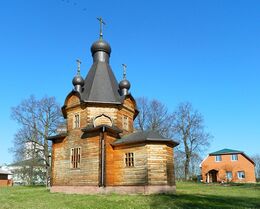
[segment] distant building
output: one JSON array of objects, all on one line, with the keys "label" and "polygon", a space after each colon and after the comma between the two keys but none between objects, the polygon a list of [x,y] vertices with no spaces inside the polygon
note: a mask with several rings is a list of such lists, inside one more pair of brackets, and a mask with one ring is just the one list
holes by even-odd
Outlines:
[{"label": "distant building", "polygon": [[94,43],[91,48],[93,63],[85,79],[80,76],[80,62],[78,61],[78,72],[73,81],[74,89],[68,94],[62,109],[64,117],[67,121],[67,128],[61,128],[58,135],[49,138],[52,142],[52,168],[51,191],[55,192],[78,193],[107,193],[111,192],[122,193],[146,193],[144,194],[156,193],[175,192],[175,183],[173,159],[173,148],[179,144],[171,139],[165,138],[158,133],[153,131],[141,132],[134,132],[134,120],[138,114],[137,106],[134,97],[129,93],[130,83],[126,78],[126,73],[124,72],[123,80],[119,84],[117,81],[109,63],[111,51],[110,45],[102,39],[102,34],[100,34],[100,39]]},{"label": "distant building", "polygon": [[8,170],[0,168],[0,187],[3,186],[12,186],[12,173]]},{"label": "distant building", "polygon": [[7,166],[10,171],[12,172],[13,176],[13,181],[14,185],[31,185],[29,184],[40,185],[45,184],[46,180],[46,168],[44,161],[41,159],[34,158],[36,159],[31,158],[13,163]]},{"label": "distant building", "polygon": [[224,149],[211,153],[202,161],[201,165],[202,180],[207,183],[222,182],[236,182],[240,183],[251,182],[256,182],[255,171],[255,164],[252,159],[249,158],[244,152],[236,150],[228,149]]}]

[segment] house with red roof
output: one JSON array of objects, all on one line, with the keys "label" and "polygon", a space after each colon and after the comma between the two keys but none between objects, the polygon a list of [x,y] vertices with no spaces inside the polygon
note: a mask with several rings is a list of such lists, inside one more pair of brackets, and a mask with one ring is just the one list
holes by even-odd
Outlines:
[{"label": "house with red roof", "polygon": [[200,165],[202,177],[202,181],[206,183],[223,182],[249,183],[256,182],[255,171],[255,165],[254,161],[243,152],[241,151],[229,149],[224,149],[211,153],[204,159]]}]

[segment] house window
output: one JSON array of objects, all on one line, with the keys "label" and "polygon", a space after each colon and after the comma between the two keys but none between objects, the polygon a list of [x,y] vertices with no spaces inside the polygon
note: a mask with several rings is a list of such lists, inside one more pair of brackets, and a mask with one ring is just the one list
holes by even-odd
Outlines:
[{"label": "house window", "polygon": [[226,174],[226,176],[227,180],[231,180],[232,178],[232,172],[231,171],[227,171]]},{"label": "house window", "polygon": [[245,172],[243,171],[239,171],[238,170],[237,175],[239,179],[244,179],[245,177]]},{"label": "house window", "polygon": [[126,167],[134,167],[134,154],[132,153],[125,153],[125,163]]},{"label": "house window", "polygon": [[71,168],[79,168],[81,160],[81,148],[72,148],[71,151],[71,158],[70,156],[71,160]]},{"label": "house window", "polygon": [[238,159],[238,155],[236,154],[232,154],[231,157],[232,162],[233,161],[237,161]]},{"label": "house window", "polygon": [[72,127],[76,128],[79,128],[80,126],[80,114],[78,113],[74,115],[74,126]]},{"label": "house window", "polygon": [[129,128],[128,117],[124,115],[123,114],[123,119],[122,117],[123,123],[123,129],[125,130],[129,130]]},{"label": "house window", "polygon": [[222,159],[221,155],[217,155],[216,157],[215,155],[215,161],[218,162],[222,161]]}]

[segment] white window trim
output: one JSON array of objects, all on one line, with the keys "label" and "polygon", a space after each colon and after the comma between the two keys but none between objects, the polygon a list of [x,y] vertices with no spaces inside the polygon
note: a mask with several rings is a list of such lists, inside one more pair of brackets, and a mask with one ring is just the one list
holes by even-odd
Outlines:
[{"label": "white window trim", "polygon": [[[216,155],[215,158],[215,162],[221,162],[222,160],[222,156],[220,155]],[[217,157],[220,156],[220,160],[217,160]]]},{"label": "white window trim", "polygon": [[[231,161],[238,161],[238,154],[233,154],[231,156]],[[237,159],[233,160],[232,157],[233,159],[233,155],[236,155],[237,157]]]},{"label": "white window trim", "polygon": [[[226,171],[226,178],[230,180],[231,179],[233,179],[233,175],[232,171]],[[231,173],[231,178],[229,178],[227,174],[230,173]]]},{"label": "white window trim", "polygon": [[[246,171],[238,171],[237,174],[238,179],[245,179],[245,172]],[[239,174],[241,172],[243,172],[244,176],[244,177],[240,177]]]}]

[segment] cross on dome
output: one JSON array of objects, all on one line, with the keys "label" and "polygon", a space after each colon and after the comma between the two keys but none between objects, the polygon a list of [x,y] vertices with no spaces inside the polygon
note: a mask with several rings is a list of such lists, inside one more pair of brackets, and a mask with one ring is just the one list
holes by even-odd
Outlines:
[{"label": "cross on dome", "polygon": [[102,18],[103,17],[98,17],[97,19],[100,23],[100,40],[104,39],[103,38],[103,25],[107,25],[106,24]]},{"label": "cross on dome", "polygon": [[80,70],[81,64],[82,62],[78,59],[76,60],[77,64],[77,74],[79,75],[80,74]]},{"label": "cross on dome", "polygon": [[122,64],[123,68],[123,79],[126,79],[126,71],[127,65],[126,64]]}]

